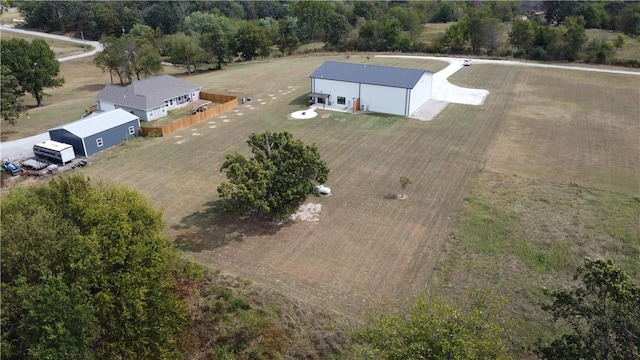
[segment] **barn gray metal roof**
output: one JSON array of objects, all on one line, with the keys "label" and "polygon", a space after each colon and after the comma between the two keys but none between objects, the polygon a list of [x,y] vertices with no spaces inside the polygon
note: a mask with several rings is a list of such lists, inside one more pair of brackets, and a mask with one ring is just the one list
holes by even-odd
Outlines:
[{"label": "barn gray metal roof", "polygon": [[133,120],[139,120],[138,117],[122,109],[117,109],[109,111],[96,113],[82,119],[54,128],[49,131],[63,129],[81,138],[84,138],[104,131],[127,123]]},{"label": "barn gray metal roof", "polygon": [[423,70],[391,67],[365,64],[347,63],[330,61],[326,61],[309,76],[312,78],[317,78],[375,85],[412,89],[423,75],[430,72]]},{"label": "barn gray metal roof", "polygon": [[163,75],[150,77],[142,80],[136,81],[125,87],[107,84],[104,89],[96,96],[96,100],[109,102],[115,104],[135,109],[148,110],[154,109],[164,105],[166,101],[191,92],[200,89],[200,87],[183,80],[174,77],[170,75],[165,74]]}]

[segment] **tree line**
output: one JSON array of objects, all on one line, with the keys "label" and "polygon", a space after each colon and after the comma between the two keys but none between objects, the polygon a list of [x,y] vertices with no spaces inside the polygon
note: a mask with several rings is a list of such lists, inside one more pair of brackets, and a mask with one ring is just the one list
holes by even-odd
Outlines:
[{"label": "tree line", "polygon": [[[158,54],[184,66],[190,72],[204,66],[219,68],[229,62],[271,56],[274,48],[282,55],[293,53],[300,45],[322,41],[326,50],[349,51],[391,51],[510,56],[544,60],[607,62],[616,49],[624,45],[624,36],[611,43],[597,39],[588,42],[584,29],[597,28],[611,30],[635,37],[640,35],[640,3],[629,1],[547,1],[537,2],[519,1],[430,2],[414,1],[337,1],[321,0],[304,2],[270,1],[178,1],[67,2],[31,1],[17,3],[28,25],[50,31],[72,32],[110,44],[127,35],[140,36],[141,26],[149,44],[157,50]],[[420,39],[425,24],[454,22],[443,35],[429,42]],[[120,67],[111,69],[115,74],[123,72],[122,82],[132,80],[124,58]],[[123,52],[117,49],[120,59]]]}]

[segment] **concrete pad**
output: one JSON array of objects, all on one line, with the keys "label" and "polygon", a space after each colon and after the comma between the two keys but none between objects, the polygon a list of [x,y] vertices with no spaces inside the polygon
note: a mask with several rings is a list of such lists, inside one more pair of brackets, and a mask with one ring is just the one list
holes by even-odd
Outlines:
[{"label": "concrete pad", "polygon": [[292,118],[297,119],[308,119],[315,118],[318,114],[313,110],[315,109],[311,108],[310,109],[293,112],[291,115]]},{"label": "concrete pad", "polygon": [[410,118],[422,121],[429,121],[436,117],[441,111],[445,109],[448,104],[447,102],[436,100],[434,99],[430,99],[422,105],[408,117]]}]

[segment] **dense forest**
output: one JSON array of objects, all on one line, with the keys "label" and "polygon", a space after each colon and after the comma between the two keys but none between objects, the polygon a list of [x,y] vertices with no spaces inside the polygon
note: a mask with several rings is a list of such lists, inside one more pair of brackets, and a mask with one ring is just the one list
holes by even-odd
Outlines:
[{"label": "dense forest", "polygon": [[[625,37],[637,37],[640,33],[640,3],[633,1],[471,1],[462,2],[437,1],[314,1],[306,2],[237,0],[233,1],[122,1],[113,2],[27,1],[15,3],[25,18],[27,26],[51,32],[65,32],[110,42],[124,36],[135,36],[139,47],[146,43],[156,50],[176,63],[185,64],[188,70],[213,66],[219,67],[228,62],[249,60],[279,54],[290,54],[303,44],[323,42],[325,50],[344,51],[392,51],[449,54],[467,54],[555,61],[581,61],[631,66],[640,66],[637,59],[612,59],[612,54],[625,44]],[[422,27],[429,23],[452,23],[443,34],[430,41],[421,40]],[[585,29],[604,29],[620,33],[614,40],[588,39]]]}]

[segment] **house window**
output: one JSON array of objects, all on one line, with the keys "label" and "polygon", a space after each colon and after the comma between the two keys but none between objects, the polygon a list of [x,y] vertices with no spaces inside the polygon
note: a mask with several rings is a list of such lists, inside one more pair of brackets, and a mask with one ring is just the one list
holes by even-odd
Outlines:
[{"label": "house window", "polygon": [[98,138],[97,137],[96,142],[97,147],[102,147],[103,145],[103,140],[102,138]]},{"label": "house window", "polygon": [[166,110],[163,106],[163,108],[161,108],[161,112],[164,113],[166,112]]},{"label": "house window", "polygon": [[337,104],[341,105],[345,105],[346,103],[346,99],[347,98],[343,97],[338,96],[337,99]]},{"label": "house window", "polygon": [[128,131],[130,135],[134,135],[135,134],[135,130],[134,126],[130,126],[128,129]]},{"label": "house window", "polygon": [[154,111],[152,110],[150,111],[149,112],[149,116],[150,118],[154,117]]}]

